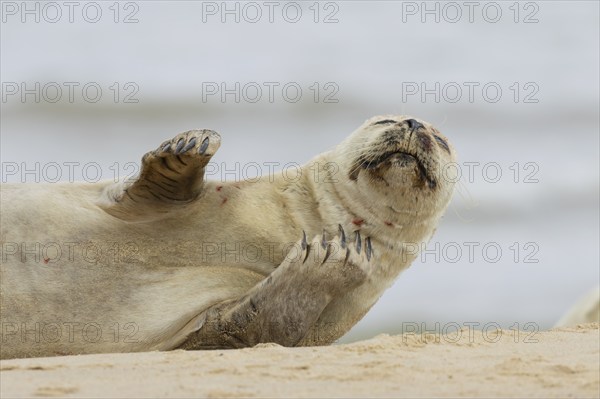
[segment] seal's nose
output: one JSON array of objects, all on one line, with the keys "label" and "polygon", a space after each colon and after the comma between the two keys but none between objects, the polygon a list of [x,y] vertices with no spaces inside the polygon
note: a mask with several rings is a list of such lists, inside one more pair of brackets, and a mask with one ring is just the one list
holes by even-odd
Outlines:
[{"label": "seal's nose", "polygon": [[424,125],[414,119],[408,119],[405,121],[408,125],[409,129],[414,130],[425,127],[424,126]]}]

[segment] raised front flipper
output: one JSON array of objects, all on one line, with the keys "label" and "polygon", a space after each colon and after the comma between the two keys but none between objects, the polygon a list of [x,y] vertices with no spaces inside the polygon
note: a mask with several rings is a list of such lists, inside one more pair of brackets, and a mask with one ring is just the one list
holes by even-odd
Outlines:
[{"label": "raised front flipper", "polygon": [[[372,250],[370,238],[362,239],[357,232],[353,242],[346,243],[345,234],[340,226],[340,234],[331,241],[327,241],[321,236],[316,236],[309,244],[305,237],[292,248],[283,263],[264,280],[255,286],[243,297],[216,304],[190,322],[182,331],[188,337],[179,348],[184,349],[205,349],[250,347],[260,343],[273,342],[286,346],[296,346],[313,330],[322,311],[332,299],[365,282],[372,271]],[[308,340],[314,344],[323,344],[331,342],[325,339],[320,341]]]},{"label": "raised front flipper", "polygon": [[220,145],[220,136],[212,130],[192,130],[176,136],[172,139],[164,142],[154,151],[148,152],[143,156],[140,173],[136,178],[130,179],[110,185],[104,191],[98,205],[108,213],[123,220],[135,222],[157,220],[179,209],[184,205],[193,202],[201,196],[204,184],[204,169]]}]

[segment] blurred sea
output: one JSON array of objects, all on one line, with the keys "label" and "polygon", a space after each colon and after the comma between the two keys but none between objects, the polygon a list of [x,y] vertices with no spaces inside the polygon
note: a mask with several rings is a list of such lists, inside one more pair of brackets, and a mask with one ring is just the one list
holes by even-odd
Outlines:
[{"label": "blurred sea", "polygon": [[[456,23],[406,14],[407,2],[379,1],[318,2],[320,23],[314,23],[313,2],[302,3],[303,16],[298,23],[288,23],[276,12],[273,24],[264,19],[256,23],[203,15],[203,2],[179,1],[146,1],[137,3],[136,24],[113,23],[109,2],[101,2],[104,18],[93,24],[83,20],[34,23],[7,14],[1,26],[1,78],[3,85],[0,126],[2,164],[97,162],[107,178],[112,178],[112,166],[138,162],[142,154],[179,132],[194,128],[212,128],[221,133],[224,144],[213,160],[232,169],[235,163],[302,162],[340,142],[368,117],[379,114],[410,114],[434,123],[455,145],[464,176],[448,212],[428,248],[446,248],[439,260],[432,253],[416,261],[383,296],[367,316],[343,339],[349,341],[378,332],[398,332],[403,322],[432,323],[496,322],[505,327],[534,321],[541,329],[550,327],[578,298],[599,283],[599,2],[580,1],[517,2],[520,13],[516,24],[511,2],[499,2],[503,15],[497,23],[488,22],[477,11],[471,24],[465,15]],[[23,103],[17,95],[6,95],[9,83],[21,84],[79,82],[74,101],[35,102],[30,94]],[[256,103],[215,95],[204,98],[207,81],[230,87],[255,82],[264,88],[263,98]],[[284,101],[280,89],[275,89],[275,101],[269,103],[264,82],[297,83],[302,89],[302,98],[294,103]],[[430,90],[437,82],[450,88],[437,102],[433,95],[407,95],[407,85],[424,83]],[[83,101],[80,87],[94,81],[104,90],[97,104]],[[480,88],[489,83],[503,91],[497,102],[487,101]],[[138,103],[123,103],[126,82],[134,82]],[[8,175],[3,168],[3,182],[23,181],[22,173]],[[457,84],[464,92],[458,102],[449,101]],[[469,99],[466,82],[477,82],[472,103]],[[322,23],[323,17],[334,10],[338,23]],[[119,101],[115,103],[111,86],[119,81]],[[335,103],[324,103],[324,94],[331,94],[336,87]],[[467,243],[479,243],[469,260]],[[465,175],[469,161],[474,163],[472,179]],[[533,10],[537,23],[522,23]],[[314,82],[319,88],[319,101],[314,100]],[[454,262],[456,246],[464,253]],[[491,243],[493,248],[484,254],[481,247]],[[497,257],[492,249],[499,247],[502,253]]]}]

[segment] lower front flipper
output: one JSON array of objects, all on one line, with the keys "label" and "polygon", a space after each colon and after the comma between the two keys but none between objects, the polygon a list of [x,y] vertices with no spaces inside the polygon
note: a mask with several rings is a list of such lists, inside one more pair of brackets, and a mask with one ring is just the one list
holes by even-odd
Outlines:
[{"label": "lower front flipper", "polygon": [[365,281],[371,272],[371,263],[372,251],[370,238],[363,240],[358,233],[353,242],[346,243],[344,231],[340,228],[340,235],[327,242],[323,236],[316,236],[310,244],[303,238],[291,249],[283,263],[264,280],[251,289],[244,297],[217,304],[207,310],[198,318],[196,329],[179,348],[190,349],[242,348],[266,342],[274,342],[284,346],[295,346],[305,337],[314,326],[325,307],[335,296],[359,285]]}]

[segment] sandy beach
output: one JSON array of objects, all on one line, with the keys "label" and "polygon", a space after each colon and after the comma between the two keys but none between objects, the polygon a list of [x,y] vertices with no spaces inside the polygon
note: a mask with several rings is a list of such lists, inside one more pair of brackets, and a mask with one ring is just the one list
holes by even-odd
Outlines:
[{"label": "sandy beach", "polygon": [[188,352],[182,351],[121,354],[108,354],[5,360],[0,363],[1,398],[24,397],[344,397],[580,397],[598,398],[600,394],[600,346],[599,323],[594,323],[533,333],[524,331],[501,330],[487,331],[465,329],[444,335],[428,334],[380,335],[365,341],[328,347],[286,348],[273,344],[263,344],[249,349]]}]

